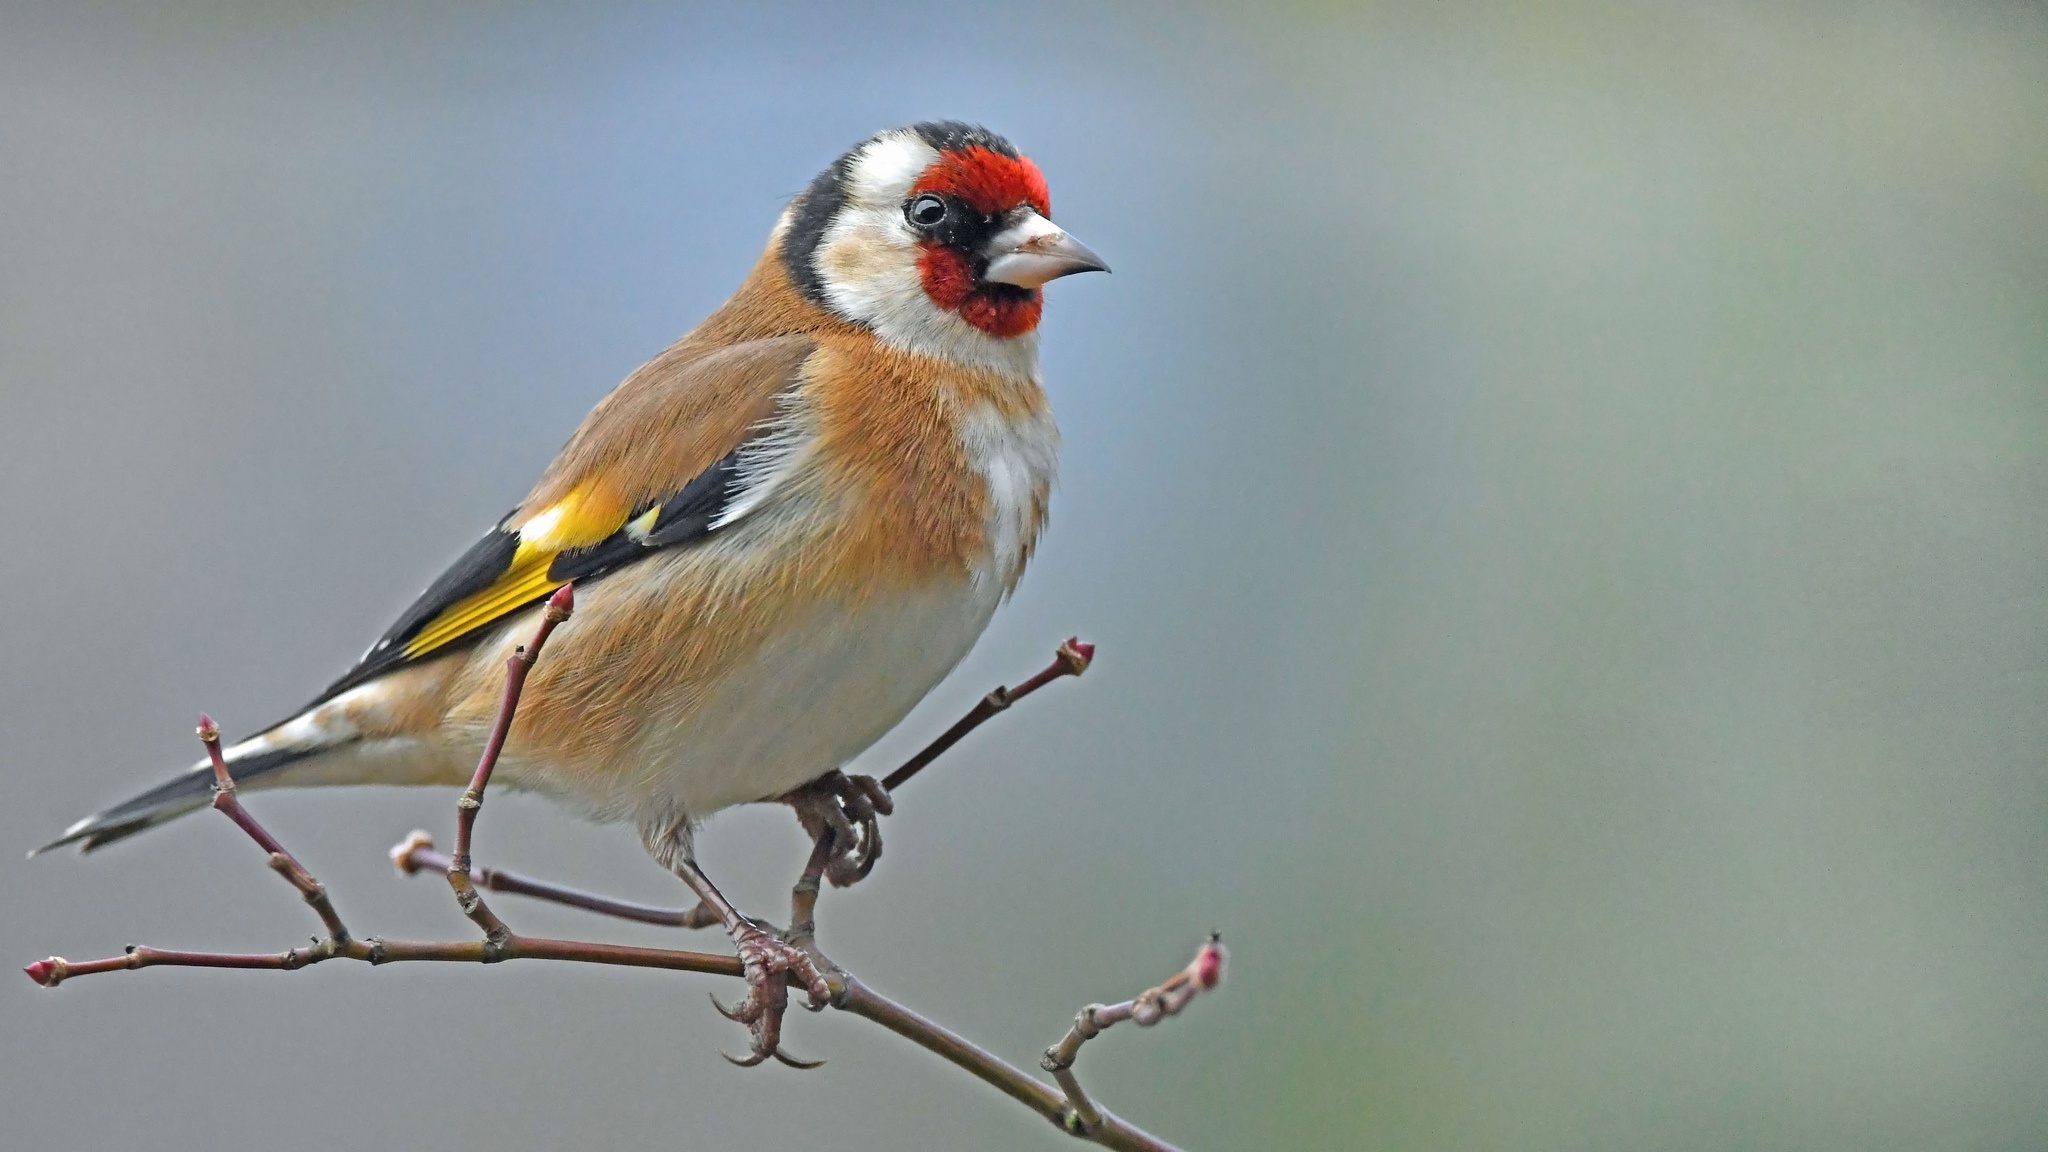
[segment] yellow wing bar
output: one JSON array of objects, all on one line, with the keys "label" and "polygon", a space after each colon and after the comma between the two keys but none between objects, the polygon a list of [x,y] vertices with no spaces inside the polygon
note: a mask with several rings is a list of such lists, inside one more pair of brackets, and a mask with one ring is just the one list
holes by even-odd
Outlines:
[{"label": "yellow wing bar", "polygon": [[507,571],[489,586],[452,604],[405,643],[407,657],[418,657],[461,637],[475,629],[549,594],[567,582],[549,578],[549,567],[559,552],[522,541]]},{"label": "yellow wing bar", "polygon": [[626,519],[627,509],[615,500],[599,496],[590,484],[583,484],[553,506],[531,518],[518,530],[519,542],[508,566],[490,585],[449,605],[406,642],[405,655],[415,659],[553,592],[568,581],[549,577],[550,564],[562,553],[596,544],[615,532]]}]

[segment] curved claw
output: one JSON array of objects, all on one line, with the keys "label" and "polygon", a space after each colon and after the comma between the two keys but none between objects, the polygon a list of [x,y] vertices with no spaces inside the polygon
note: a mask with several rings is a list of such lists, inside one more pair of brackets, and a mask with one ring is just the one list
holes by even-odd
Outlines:
[{"label": "curved claw", "polygon": [[808,993],[806,1007],[816,1011],[829,1004],[833,991],[812,955],[796,944],[774,935],[757,922],[746,920],[734,930],[734,939],[741,958],[748,989],[746,997],[737,1007],[729,1007],[712,995],[713,1008],[730,1021],[747,1025],[752,1037],[750,1057],[740,1058],[720,1053],[737,1066],[753,1067],[771,1056],[790,1067],[805,1068],[817,1066],[779,1051],[781,1028],[789,997],[789,982],[800,982]]},{"label": "curved claw", "polygon": [[715,994],[707,993],[708,997],[717,1012],[727,1020],[741,1024],[751,1023],[752,1019],[758,1015],[758,1011],[750,1012],[749,1009],[754,1007],[751,1000],[745,1001],[737,1008],[729,1008],[718,999]]},{"label": "curved claw", "polygon": [[719,1055],[730,1063],[738,1067],[754,1067],[763,1063],[771,1056],[778,1062],[788,1067],[799,1070],[813,1070],[826,1064],[826,1060],[806,1060],[795,1057],[779,1047],[771,1052],[756,1052],[745,1058],[736,1057],[720,1049]]},{"label": "curved claw", "polygon": [[[883,851],[882,843],[877,828],[869,838],[870,848],[861,861],[853,878],[845,886],[866,878],[873,870]],[[867,827],[874,828],[872,823]]]}]

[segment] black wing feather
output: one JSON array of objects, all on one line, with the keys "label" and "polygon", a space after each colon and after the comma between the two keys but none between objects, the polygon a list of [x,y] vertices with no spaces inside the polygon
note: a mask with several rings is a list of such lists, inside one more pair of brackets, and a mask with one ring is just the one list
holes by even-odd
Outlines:
[{"label": "black wing feather", "polygon": [[518,545],[518,536],[504,527],[513,514],[509,513],[492,530],[474,544],[427,587],[345,675],[333,683],[308,706],[315,706],[412,660],[406,651],[406,642],[450,606],[491,586],[510,567]]},{"label": "black wing feather", "polygon": [[[586,581],[628,564],[655,550],[693,541],[708,535],[729,502],[738,466],[739,449],[727,455],[659,505],[655,520],[644,535],[636,536],[624,528],[592,546],[559,554],[550,565],[549,578],[560,581]],[[649,508],[641,507],[626,521],[630,525],[644,517]]]},{"label": "black wing feather", "polygon": [[[561,582],[586,582],[629,565],[656,550],[686,544],[707,537],[733,496],[742,447],[728,454],[658,505],[657,517],[643,536],[623,528],[592,546],[560,553],[549,565],[548,578]],[[407,643],[450,607],[492,586],[511,567],[519,542],[517,533],[506,529],[510,514],[461,556],[417,598],[348,673],[328,687],[309,707],[323,702],[419,658],[407,652]],[[499,622],[501,617],[481,623],[465,635],[433,649],[428,655],[438,655],[471,643]],[[643,518],[649,509],[643,506],[627,519],[628,526]],[[532,604],[545,598],[545,593],[533,597]]]}]

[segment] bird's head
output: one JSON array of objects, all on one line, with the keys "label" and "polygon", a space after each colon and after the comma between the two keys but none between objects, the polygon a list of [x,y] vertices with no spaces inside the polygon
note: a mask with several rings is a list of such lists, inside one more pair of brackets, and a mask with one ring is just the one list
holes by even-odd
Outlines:
[{"label": "bird's head", "polygon": [[951,121],[922,123],[880,133],[842,155],[793,201],[778,227],[780,254],[797,289],[814,302],[900,348],[1001,369],[1032,371],[1043,284],[1064,275],[1108,268],[1093,252],[1052,223],[1047,184],[1037,166],[1001,137],[984,128]]}]

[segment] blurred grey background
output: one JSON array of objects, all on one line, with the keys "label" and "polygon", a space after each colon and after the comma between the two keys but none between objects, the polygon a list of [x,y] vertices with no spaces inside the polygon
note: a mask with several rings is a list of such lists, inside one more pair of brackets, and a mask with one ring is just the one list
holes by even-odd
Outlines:
[{"label": "blurred grey background", "polygon": [[[1101,644],[1098,668],[997,722],[905,792],[876,877],[823,903],[826,947],[869,981],[1029,1067],[1084,1001],[1125,997],[1177,967],[1212,925],[1234,946],[1231,983],[1165,1028],[1114,1033],[1087,1050],[1082,1074],[1112,1108],[1195,1149],[2025,1149],[2048,1135],[2048,16],[2035,4],[1646,4],[758,7],[8,4],[0,27],[0,959],[106,955],[126,943],[275,950],[315,925],[226,822],[204,814],[95,857],[18,858],[79,815],[190,762],[201,708],[238,734],[287,712],[339,671],[440,566],[514,501],[591,403],[734,287],[784,200],[845,146],[882,127],[934,115],[981,119],[1014,137],[1050,174],[1057,214],[1117,268],[1051,289],[1044,366],[1067,438],[1053,529],[1029,579],[969,662],[863,764],[882,769],[1075,631]],[[789,1045],[824,1071],[731,1070],[715,1054],[743,1040],[704,1003],[713,980],[553,966],[382,969],[339,964],[293,975],[152,970],[44,990],[0,979],[0,1143],[19,1148],[573,1147],[1056,1148],[1063,1138],[993,1092],[858,1020],[796,1014]],[[261,796],[255,803],[367,935],[463,935],[444,889],[393,878],[383,849],[416,825],[448,834],[452,795],[394,791]],[[485,859],[650,900],[679,897],[625,832],[505,796],[480,827]],[[784,810],[718,818],[705,860],[747,904],[778,910],[803,848]],[[659,942],[675,936],[507,901],[522,929]]]}]

